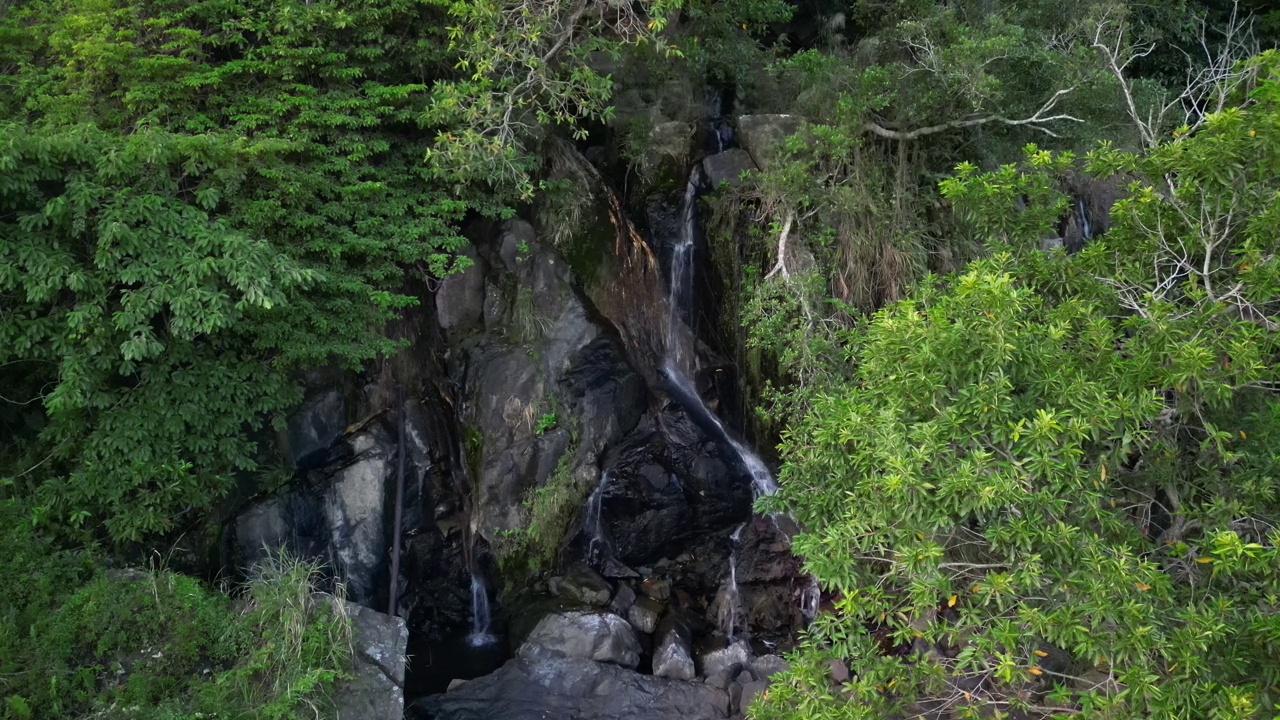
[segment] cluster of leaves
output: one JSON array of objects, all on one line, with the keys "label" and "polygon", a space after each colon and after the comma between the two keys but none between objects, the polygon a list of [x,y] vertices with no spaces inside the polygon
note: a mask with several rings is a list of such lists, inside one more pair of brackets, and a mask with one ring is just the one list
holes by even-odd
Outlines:
[{"label": "cluster of leaves", "polygon": [[32,534],[12,503],[0,507],[6,529],[3,538],[7,551],[0,564],[7,576],[32,578],[32,583],[14,585],[0,597],[0,616],[7,630],[0,640],[0,717],[10,720],[75,717],[100,711],[123,717],[169,719],[231,716],[270,719],[323,716],[332,684],[348,671],[351,656],[350,625],[339,604],[314,596],[318,568],[280,556],[262,567],[236,602],[196,580],[166,571],[94,571],[92,553],[59,551]]},{"label": "cluster of leaves", "polygon": [[[1275,400],[1278,315],[1276,212],[1280,212],[1280,57],[1269,52],[1255,61],[1259,81],[1239,107],[1211,117],[1200,129],[1140,157],[1105,145],[1085,158],[1089,171],[1129,186],[1113,210],[1113,229],[1073,256],[1036,249],[1064,204],[1054,179],[1075,161],[1030,147],[1025,163],[984,174],[964,165],[942,190],[998,250],[954,276],[926,279],[913,298],[884,308],[847,346],[855,367],[853,379],[809,393],[807,414],[784,435],[780,493],[763,504],[792,513],[806,528],[794,543],[832,601],[814,624],[793,668],[752,711],[752,718],[880,717],[949,711],[958,717],[1037,716],[1260,718],[1276,714],[1280,671],[1274,662],[1280,636],[1280,478],[1280,404]],[[848,661],[854,679],[833,687],[826,662]]]}]

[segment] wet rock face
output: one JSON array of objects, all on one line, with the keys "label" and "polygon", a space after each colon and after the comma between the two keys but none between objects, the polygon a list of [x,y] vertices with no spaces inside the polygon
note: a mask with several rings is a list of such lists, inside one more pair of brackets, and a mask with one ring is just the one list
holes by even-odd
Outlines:
[{"label": "wet rock face", "polygon": [[[544,485],[571,452],[563,469],[589,485],[594,483],[602,452],[634,427],[644,407],[643,383],[627,362],[618,341],[595,320],[573,286],[568,264],[557,252],[527,239],[528,227],[522,233],[512,229],[498,237],[490,252],[499,255],[501,271],[488,280],[503,289],[502,323],[471,341],[457,373],[465,389],[462,418],[477,446],[468,449],[472,465],[478,469],[476,513],[480,534],[493,541],[502,531],[520,527],[523,497],[532,488]],[[554,428],[547,428],[543,418],[554,418]]]},{"label": "wet rock face", "polygon": [[433,720],[530,720],[548,718],[561,720],[718,720],[729,717],[729,700],[726,692],[701,683],[676,681],[645,675],[620,667],[577,658],[519,658],[509,662],[493,674],[467,682],[451,692],[422,699],[413,709],[416,717]]},{"label": "wet rock face", "polygon": [[[775,642],[787,640],[807,622],[802,613],[803,597],[811,582],[802,572],[802,562],[791,553],[790,540],[778,526],[786,522],[785,518],[775,521],[766,517],[754,516],[744,528],[740,538],[736,569],[738,630],[748,629],[754,637]],[[724,585],[728,574],[726,569],[714,602],[708,607],[707,620],[714,622],[728,614],[729,609],[724,606],[731,598]]]},{"label": "wet rock face", "polygon": [[[398,414],[384,413],[332,446],[328,465],[305,472],[283,488],[247,506],[228,527],[224,537],[224,566],[245,575],[269,553],[285,550],[295,556],[318,560],[343,583],[348,600],[380,610],[388,608],[389,575],[398,464]],[[415,398],[405,403],[405,489],[402,531],[402,551],[397,606],[414,630],[435,637],[463,631],[469,623],[468,571],[464,562],[461,501],[450,474],[446,418],[437,417],[444,402]],[[475,551],[482,561],[488,561],[483,544]]]},{"label": "wet rock face", "polygon": [[346,407],[341,390],[335,387],[327,387],[311,394],[290,417],[287,423],[284,440],[284,450],[290,467],[296,470],[305,470],[322,465],[331,448],[342,435],[346,427]]},{"label": "wet rock face", "polygon": [[651,415],[605,461],[609,479],[601,498],[602,520],[610,540],[614,558],[629,566],[643,565],[664,556],[675,556],[702,537],[720,532],[749,517],[751,500],[750,483],[730,459],[724,458],[724,451],[676,408],[663,417],[665,432]]},{"label": "wet rock face", "polygon": [[395,448],[380,427],[350,436],[344,443],[345,464],[333,469],[312,472],[301,482],[296,482],[282,493],[255,503],[236,519],[234,544],[239,556],[238,566],[247,571],[269,553],[282,549],[302,558],[319,558],[345,582],[347,597],[357,603],[375,605],[386,593],[386,549],[389,536],[388,499],[394,492],[391,458]]}]

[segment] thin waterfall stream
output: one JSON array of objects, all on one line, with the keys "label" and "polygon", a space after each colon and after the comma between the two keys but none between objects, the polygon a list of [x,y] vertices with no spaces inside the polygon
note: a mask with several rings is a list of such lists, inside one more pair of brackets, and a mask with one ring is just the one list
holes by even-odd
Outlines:
[{"label": "thin waterfall stream", "polygon": [[586,559],[589,564],[597,565],[605,560],[610,550],[608,539],[605,535],[602,520],[602,504],[603,496],[610,481],[610,471],[605,471],[601,476],[599,483],[588,499],[587,510],[584,528],[587,535],[587,546]]},{"label": "thin waterfall stream", "polygon": [[492,621],[487,588],[481,575],[473,570],[471,576],[471,593],[472,631],[468,638],[468,642],[473,646],[489,645],[497,642],[497,638],[492,632],[491,625]]},{"label": "thin waterfall stream", "polygon": [[[680,230],[676,244],[672,247],[667,296],[669,311],[663,371],[683,405],[712,429],[724,446],[731,449],[751,478],[753,500],[777,491],[777,483],[764,462],[746,445],[732,436],[718,416],[708,408],[697,391],[692,378],[696,358],[693,322],[695,311],[693,300],[694,270],[693,258],[698,227],[696,207],[698,191],[702,182],[701,171],[696,165],[688,180],[680,211]],[[742,523],[730,535],[730,555],[724,606],[721,612],[722,632],[730,643],[734,640],[738,619],[739,589],[737,579],[738,555],[743,531],[748,523]]]}]

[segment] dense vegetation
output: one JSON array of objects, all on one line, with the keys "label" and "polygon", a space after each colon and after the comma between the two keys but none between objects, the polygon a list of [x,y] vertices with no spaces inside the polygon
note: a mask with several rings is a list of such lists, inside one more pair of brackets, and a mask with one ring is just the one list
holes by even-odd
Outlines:
[{"label": "dense vegetation", "polygon": [[[752,717],[1031,716],[1271,718],[1280,712],[1280,499],[1276,343],[1280,289],[1280,56],[1280,13],[1264,0],[1082,0],[1065,13],[1057,0],[648,1],[594,5],[582,0],[18,0],[0,6],[0,576],[16,579],[1,595],[0,716],[67,717],[126,706],[149,718],[244,712],[288,718],[323,704],[323,690],[343,670],[342,623],[304,601],[283,630],[258,622],[287,610],[316,569],[289,565],[241,592],[247,611],[200,582],[159,570],[143,577],[103,571],[110,558],[215,516],[235,481],[276,470],[270,432],[299,400],[300,373],[328,365],[352,370],[395,354],[404,343],[390,330],[434,282],[459,266],[466,221],[541,211],[540,225],[574,229],[583,181],[660,187],[674,178],[649,173],[654,115],[616,102],[618,89],[655,89],[678,77],[726,90],[755,112],[787,112],[805,120],[765,168],[709,201],[729,337],[735,335],[758,439],[780,438],[781,492],[764,503],[801,521],[796,547],[830,599],[793,663]],[[617,146],[622,165],[566,178],[560,158],[573,143]],[[548,563],[563,530],[559,521],[514,537]],[[1107,213],[1106,233],[1080,233],[1080,197]],[[848,662],[854,680],[832,688],[827,661]],[[128,655],[145,646],[174,660],[159,665]],[[662,119],[701,121],[701,106]],[[129,662],[128,683],[103,679]]]}]

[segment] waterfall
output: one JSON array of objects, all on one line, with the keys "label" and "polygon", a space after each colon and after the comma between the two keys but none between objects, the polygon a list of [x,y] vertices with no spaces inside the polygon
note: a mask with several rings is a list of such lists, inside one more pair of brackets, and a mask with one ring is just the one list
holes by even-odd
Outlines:
[{"label": "waterfall", "polygon": [[809,577],[810,583],[802,592],[800,604],[802,616],[806,622],[812,622],[817,615],[821,596],[821,592],[819,584],[815,576],[811,575]]},{"label": "waterfall", "polygon": [[745,445],[732,437],[719,418],[706,407],[691,380],[692,365],[694,360],[693,305],[693,252],[697,230],[697,192],[702,181],[700,169],[696,165],[688,180],[681,208],[680,234],[672,249],[667,294],[669,310],[666,338],[666,355],[662,370],[689,410],[697,415],[703,423],[710,426],[716,436],[736,454],[741,464],[751,476],[753,497],[773,494],[777,489],[776,482],[762,460]]},{"label": "waterfall", "polygon": [[494,644],[498,639],[491,633],[491,616],[487,589],[481,576],[473,570],[471,577],[472,632],[468,637],[468,642],[474,647]]},{"label": "waterfall", "polygon": [[588,499],[584,530],[588,539],[586,557],[588,564],[597,565],[605,560],[610,548],[608,540],[604,533],[602,519],[602,497],[610,479],[609,471],[605,471],[602,475],[599,483]]},{"label": "waterfall", "polygon": [[[743,443],[733,437],[720,419],[706,406],[691,380],[695,358],[695,334],[693,330],[693,320],[696,314],[693,305],[693,252],[698,229],[696,211],[697,193],[702,179],[696,165],[686,185],[681,212],[680,234],[672,248],[667,293],[667,301],[669,306],[665,356],[662,371],[670,383],[671,394],[684,406],[694,420],[704,427],[722,446],[731,449],[751,478],[753,499],[776,492],[777,484],[763,461]],[[728,579],[720,618],[724,635],[732,642],[738,622],[739,591],[736,568],[742,531],[747,526],[743,523],[736,528],[730,538],[731,548]]]},{"label": "waterfall", "polygon": [[1086,208],[1082,199],[1076,199],[1076,207],[1080,224],[1082,238],[1086,240],[1091,239],[1092,233],[1091,226]]},{"label": "waterfall", "polygon": [[724,599],[725,607],[722,607],[720,615],[723,623],[722,631],[729,643],[733,641],[737,624],[737,618],[739,599],[739,590],[737,582],[736,571],[741,535],[747,523],[743,523],[736,528],[730,537],[729,577]]},{"label": "waterfall", "polygon": [[668,317],[666,332],[666,349],[667,361],[679,367],[682,372],[688,372],[684,364],[692,362],[693,352],[692,320],[693,310],[693,255],[697,226],[696,203],[698,188],[701,182],[700,171],[696,165],[688,179],[681,207],[679,236],[671,250],[671,256],[667,291]]}]

